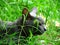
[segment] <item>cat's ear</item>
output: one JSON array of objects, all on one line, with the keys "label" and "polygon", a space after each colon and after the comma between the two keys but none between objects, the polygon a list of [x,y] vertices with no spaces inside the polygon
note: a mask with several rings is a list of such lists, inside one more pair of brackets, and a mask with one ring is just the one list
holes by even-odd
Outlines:
[{"label": "cat's ear", "polygon": [[30,14],[32,17],[36,17],[37,9],[35,6],[30,13]]},{"label": "cat's ear", "polygon": [[26,15],[28,13],[28,9],[26,8],[25,7],[22,11],[22,14]]},{"label": "cat's ear", "polygon": [[37,13],[37,8],[35,7],[33,7],[32,11],[35,13]]}]

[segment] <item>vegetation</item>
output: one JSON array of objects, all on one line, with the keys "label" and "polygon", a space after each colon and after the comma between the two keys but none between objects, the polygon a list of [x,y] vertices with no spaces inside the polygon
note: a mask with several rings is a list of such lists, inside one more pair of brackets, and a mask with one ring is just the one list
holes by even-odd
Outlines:
[{"label": "vegetation", "polygon": [[[29,9],[30,12],[33,7],[37,7],[38,8],[38,12],[37,15],[41,13],[42,13],[46,20],[45,19],[47,30],[44,34],[40,35],[34,36],[31,35],[31,36],[25,39],[20,39],[20,44],[18,42],[18,45],[56,45],[60,45],[60,0],[0,0],[0,19],[6,21],[14,21],[22,15],[22,10],[25,6],[26,7]],[[3,38],[5,39],[0,40],[0,44],[4,44],[2,43],[7,44],[9,42],[9,45],[14,45],[12,44],[16,45],[16,44],[12,39],[13,36],[14,38],[14,34],[13,34],[9,36],[10,40],[9,38],[10,42],[8,40],[7,42],[8,38]]]}]

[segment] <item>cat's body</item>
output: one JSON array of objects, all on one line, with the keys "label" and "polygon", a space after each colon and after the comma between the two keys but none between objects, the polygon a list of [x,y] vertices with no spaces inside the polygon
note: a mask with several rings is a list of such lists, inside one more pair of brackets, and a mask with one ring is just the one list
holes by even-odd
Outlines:
[{"label": "cat's body", "polygon": [[[30,31],[31,31],[33,35],[38,35],[43,34],[46,30],[44,26],[44,23],[42,19],[37,17],[30,16],[30,13],[27,11],[26,10],[28,9],[24,9],[23,12],[22,16],[14,22],[6,22],[0,21],[0,35],[5,36],[7,33],[9,35],[15,33],[16,32],[18,34],[15,34],[19,36],[20,33],[20,36],[25,36],[26,37],[30,35]],[[27,17],[25,16],[26,14],[24,13],[29,13],[27,15]],[[35,20],[36,20],[36,21],[35,22]],[[38,24],[38,25],[37,26],[37,24]],[[24,12],[24,11],[25,11],[25,12]]]}]

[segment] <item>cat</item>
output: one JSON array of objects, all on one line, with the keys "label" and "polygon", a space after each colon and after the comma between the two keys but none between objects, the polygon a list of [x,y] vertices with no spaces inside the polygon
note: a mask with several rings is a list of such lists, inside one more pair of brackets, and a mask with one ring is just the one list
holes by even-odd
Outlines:
[{"label": "cat", "polygon": [[[20,35],[20,36],[28,37],[30,34],[31,31],[33,35],[40,35],[43,34],[46,31],[46,28],[44,27],[45,24],[44,23],[43,19],[41,17],[36,17],[36,13],[37,13],[37,8],[34,7],[30,13],[27,8],[25,8],[22,10],[22,16],[15,21],[14,22],[7,22],[8,21],[4,22],[4,21],[0,20],[0,35],[2,35],[2,37],[6,36],[7,34],[9,35],[12,34],[16,32],[17,33],[16,35]],[[1,36],[0,37],[1,37]]]}]

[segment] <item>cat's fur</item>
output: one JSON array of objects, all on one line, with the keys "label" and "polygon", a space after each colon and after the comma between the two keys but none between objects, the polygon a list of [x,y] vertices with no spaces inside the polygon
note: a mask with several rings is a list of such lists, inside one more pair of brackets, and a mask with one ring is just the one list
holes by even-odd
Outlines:
[{"label": "cat's fur", "polygon": [[[1,20],[0,21],[0,35],[5,36],[7,33],[9,35],[15,33],[16,31],[17,34],[15,35],[19,35],[20,33],[21,36],[25,36],[26,37],[30,35],[30,33],[31,31],[33,35],[38,35],[43,34],[46,30],[44,26],[44,22],[42,18],[35,17],[31,16],[31,15],[27,8],[24,8],[22,12],[22,16],[14,22],[5,22]],[[36,14],[36,12],[31,12],[34,13]],[[33,10],[34,10],[34,9],[33,8]],[[36,10],[35,9],[35,11],[36,11]],[[34,21],[35,20],[37,21]]]}]

